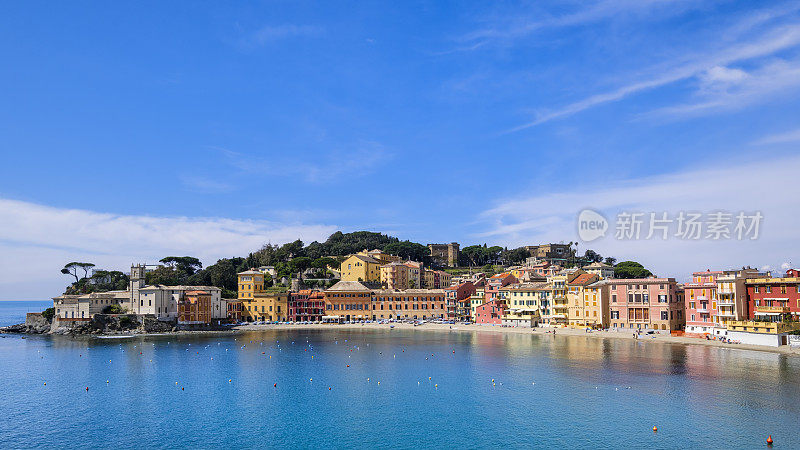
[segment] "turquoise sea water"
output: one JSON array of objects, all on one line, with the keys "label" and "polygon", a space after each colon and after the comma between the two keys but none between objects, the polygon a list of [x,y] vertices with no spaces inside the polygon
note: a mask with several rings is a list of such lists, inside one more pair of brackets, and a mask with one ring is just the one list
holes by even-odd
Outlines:
[{"label": "turquoise sea water", "polygon": [[12,325],[25,322],[25,315],[29,312],[41,312],[45,309],[52,306],[53,304],[52,300],[48,301],[0,301],[0,327],[5,326]]},{"label": "turquoise sea water", "polygon": [[800,448],[800,359],[771,353],[581,337],[408,330],[346,331],[333,327],[329,330],[276,330],[232,336],[116,339],[6,336],[0,340],[0,448],[320,448],[548,447],[609,448],[760,448],[771,433],[778,448]]}]

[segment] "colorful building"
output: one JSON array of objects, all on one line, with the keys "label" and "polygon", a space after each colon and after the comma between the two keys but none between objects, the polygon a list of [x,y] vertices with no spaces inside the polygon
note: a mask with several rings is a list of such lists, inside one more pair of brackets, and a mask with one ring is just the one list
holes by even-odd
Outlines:
[{"label": "colorful building", "polygon": [[450,286],[452,276],[448,273],[443,271],[436,270],[424,269],[423,280],[424,278],[424,287],[428,289],[442,289]]},{"label": "colorful building", "polygon": [[286,292],[262,292],[253,293],[253,298],[248,298],[242,299],[242,312],[243,320],[250,322],[284,322],[288,320],[288,300],[289,294]]},{"label": "colorful building", "polygon": [[476,308],[476,316],[475,323],[482,324],[501,325],[506,307],[504,300],[492,300],[481,305]]},{"label": "colorful building", "polygon": [[591,326],[602,324],[602,308],[597,306],[597,301],[595,298],[595,307],[590,306],[592,302],[585,299],[588,294],[585,288],[589,285],[596,282],[600,279],[598,275],[581,272],[567,281],[566,287],[567,303],[568,303],[567,314],[567,318],[569,326],[582,327],[589,326],[588,323],[592,324]]},{"label": "colorful building", "polygon": [[288,320],[295,322],[315,322],[322,321],[322,318],[325,314],[325,307],[324,294],[320,291],[316,291],[308,289],[290,293],[288,307]]},{"label": "colorful building", "polygon": [[720,271],[709,271],[695,272],[692,275],[692,282],[684,284],[684,289],[686,300],[686,326],[685,330],[687,334],[701,335],[706,333],[712,334],[715,327],[718,327],[717,318],[718,307],[717,296],[717,278],[724,273]]},{"label": "colorful building", "polygon": [[423,278],[422,271],[424,270],[422,264],[418,262],[408,261],[404,263],[408,269],[408,274],[409,284],[411,288],[418,289],[423,287]]},{"label": "colorful building", "polygon": [[447,313],[445,291],[441,289],[415,289],[397,290],[381,289],[374,291],[372,299],[372,311],[371,320],[419,320],[446,319]]},{"label": "colorful building", "polygon": [[568,322],[568,314],[569,306],[567,296],[567,283],[571,276],[562,271],[555,275],[552,275],[547,278],[547,283],[551,290],[550,297],[552,301],[550,314],[545,317],[544,323],[550,326],[555,326],[566,325]]},{"label": "colorful building", "polygon": [[324,291],[325,310],[325,314],[322,318],[324,322],[333,322],[337,323],[361,320],[367,320],[371,317],[372,295],[373,290],[358,281],[341,281]]},{"label": "colorful building", "polygon": [[377,249],[372,250],[368,251],[366,249],[356,254],[359,255],[369,257],[374,259],[379,262],[380,265],[384,265],[389,264],[393,262],[399,262],[402,258],[398,256],[387,254]]},{"label": "colorful building", "polygon": [[414,287],[409,278],[409,268],[406,264],[399,262],[393,262],[380,267],[380,282],[383,287],[389,289],[406,289]]},{"label": "colorful building", "polygon": [[476,291],[475,287],[471,281],[467,281],[451,286],[444,289],[446,301],[447,313],[448,320],[470,321],[470,315],[469,300]]},{"label": "colorful building", "polygon": [[178,302],[178,325],[209,325],[212,321],[212,298],[211,293],[207,291],[194,290],[192,291],[186,291],[184,295]]},{"label": "colorful building", "polygon": [[682,330],[685,324],[685,315],[683,292],[678,286],[674,278],[644,278],[642,279],[617,279],[605,280],[609,288],[610,328],[620,331],[628,330],[639,331],[656,330],[660,332],[668,332]]},{"label": "colorful building", "polygon": [[343,261],[340,266],[341,281],[372,282],[380,282],[380,270],[381,262],[371,257],[360,254],[350,256]]},{"label": "colorful building", "polygon": [[325,309],[324,322],[340,322],[375,320],[420,320],[441,319],[446,317],[445,291],[440,289],[408,289],[404,290],[372,289],[359,282],[341,281],[324,291]]},{"label": "colorful building", "polygon": [[226,304],[227,318],[229,322],[234,323],[238,323],[242,321],[242,316],[243,304],[241,300],[235,299],[227,299]]},{"label": "colorful building", "polygon": [[503,287],[499,288],[499,298],[502,299],[507,308],[502,319],[502,324],[509,326],[534,327],[540,323],[545,315],[549,314],[548,285],[546,282],[535,282],[533,283],[524,283],[510,284]]},{"label": "colorful building", "polygon": [[783,277],[774,278],[770,277],[748,278],[745,282],[748,300],[748,317],[758,320],[777,322],[781,322],[787,319],[798,320],[800,313],[800,271],[790,268]]}]

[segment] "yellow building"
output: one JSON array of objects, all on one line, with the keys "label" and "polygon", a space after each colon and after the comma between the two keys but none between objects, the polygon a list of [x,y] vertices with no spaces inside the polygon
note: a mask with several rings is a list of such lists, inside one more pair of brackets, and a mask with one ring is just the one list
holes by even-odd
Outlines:
[{"label": "yellow building", "polygon": [[242,315],[243,320],[250,322],[265,321],[273,322],[278,320],[282,322],[287,320],[288,304],[288,293],[261,292],[257,292],[252,299],[242,299],[243,308]]},{"label": "yellow building", "polygon": [[391,255],[384,253],[380,250],[376,249],[368,251],[366,249],[356,254],[359,255],[369,257],[374,259],[378,261],[382,265],[389,264],[393,262],[398,262],[402,259],[398,256]]},{"label": "yellow building", "polygon": [[585,273],[581,273],[567,282],[568,322],[570,326],[582,327],[587,326],[594,326],[601,327],[603,323],[603,312],[601,307],[598,307],[598,299],[595,294],[593,302],[587,291],[587,286],[599,281],[599,276],[594,274]]},{"label": "yellow building", "polygon": [[567,281],[567,275],[561,274],[557,274],[547,278],[551,291],[550,296],[552,300],[550,313],[546,318],[546,323],[553,325],[559,325],[568,323],[568,312],[567,289],[566,285]]},{"label": "yellow building", "polygon": [[242,303],[242,320],[253,322],[262,321],[285,321],[287,316],[288,308],[288,293],[270,292],[264,285],[264,273],[252,270],[238,273],[238,298]]},{"label": "yellow building", "polygon": [[545,282],[537,282],[533,283],[526,283],[512,284],[499,288],[498,294],[499,298],[504,300],[508,309],[502,320],[503,325],[529,327],[536,326],[541,320],[545,312],[548,305],[541,294],[549,285]]},{"label": "yellow building", "polygon": [[422,264],[418,262],[408,261],[404,263],[408,268],[408,277],[410,286],[415,289],[420,289],[423,285],[421,275],[422,268]]},{"label": "yellow building", "polygon": [[350,256],[342,262],[340,267],[341,281],[380,282],[380,269],[381,263],[377,260],[371,257],[360,254],[356,254]]},{"label": "yellow building", "polygon": [[262,292],[264,288],[264,274],[260,272],[252,270],[238,273],[238,300],[253,299],[255,292]]},{"label": "yellow building", "polygon": [[414,287],[410,284],[409,275],[409,267],[402,263],[398,262],[394,262],[380,267],[380,279],[381,285],[388,289],[395,289],[402,290]]}]

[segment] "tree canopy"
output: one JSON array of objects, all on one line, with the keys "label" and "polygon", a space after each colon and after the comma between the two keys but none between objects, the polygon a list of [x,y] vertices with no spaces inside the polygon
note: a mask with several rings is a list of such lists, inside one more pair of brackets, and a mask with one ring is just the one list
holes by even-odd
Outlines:
[{"label": "tree canopy", "polygon": [[617,264],[614,268],[614,274],[615,278],[627,279],[640,278],[645,278],[653,275],[650,271],[643,267],[640,263],[633,261],[624,261]]}]

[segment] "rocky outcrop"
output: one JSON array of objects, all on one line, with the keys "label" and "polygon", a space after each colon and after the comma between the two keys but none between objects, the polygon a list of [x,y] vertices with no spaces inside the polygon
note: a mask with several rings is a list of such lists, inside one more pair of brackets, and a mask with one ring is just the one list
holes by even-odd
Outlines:
[{"label": "rocky outcrop", "polygon": [[41,313],[28,313],[26,316],[26,322],[24,323],[0,328],[0,332],[5,333],[15,333],[38,334],[50,333],[52,323],[44,317]]},{"label": "rocky outcrop", "polygon": [[83,335],[102,334],[121,334],[154,333],[169,332],[175,329],[172,323],[159,321],[153,316],[130,314],[95,314],[92,320],[69,328],[59,328],[53,331],[57,334]]}]

